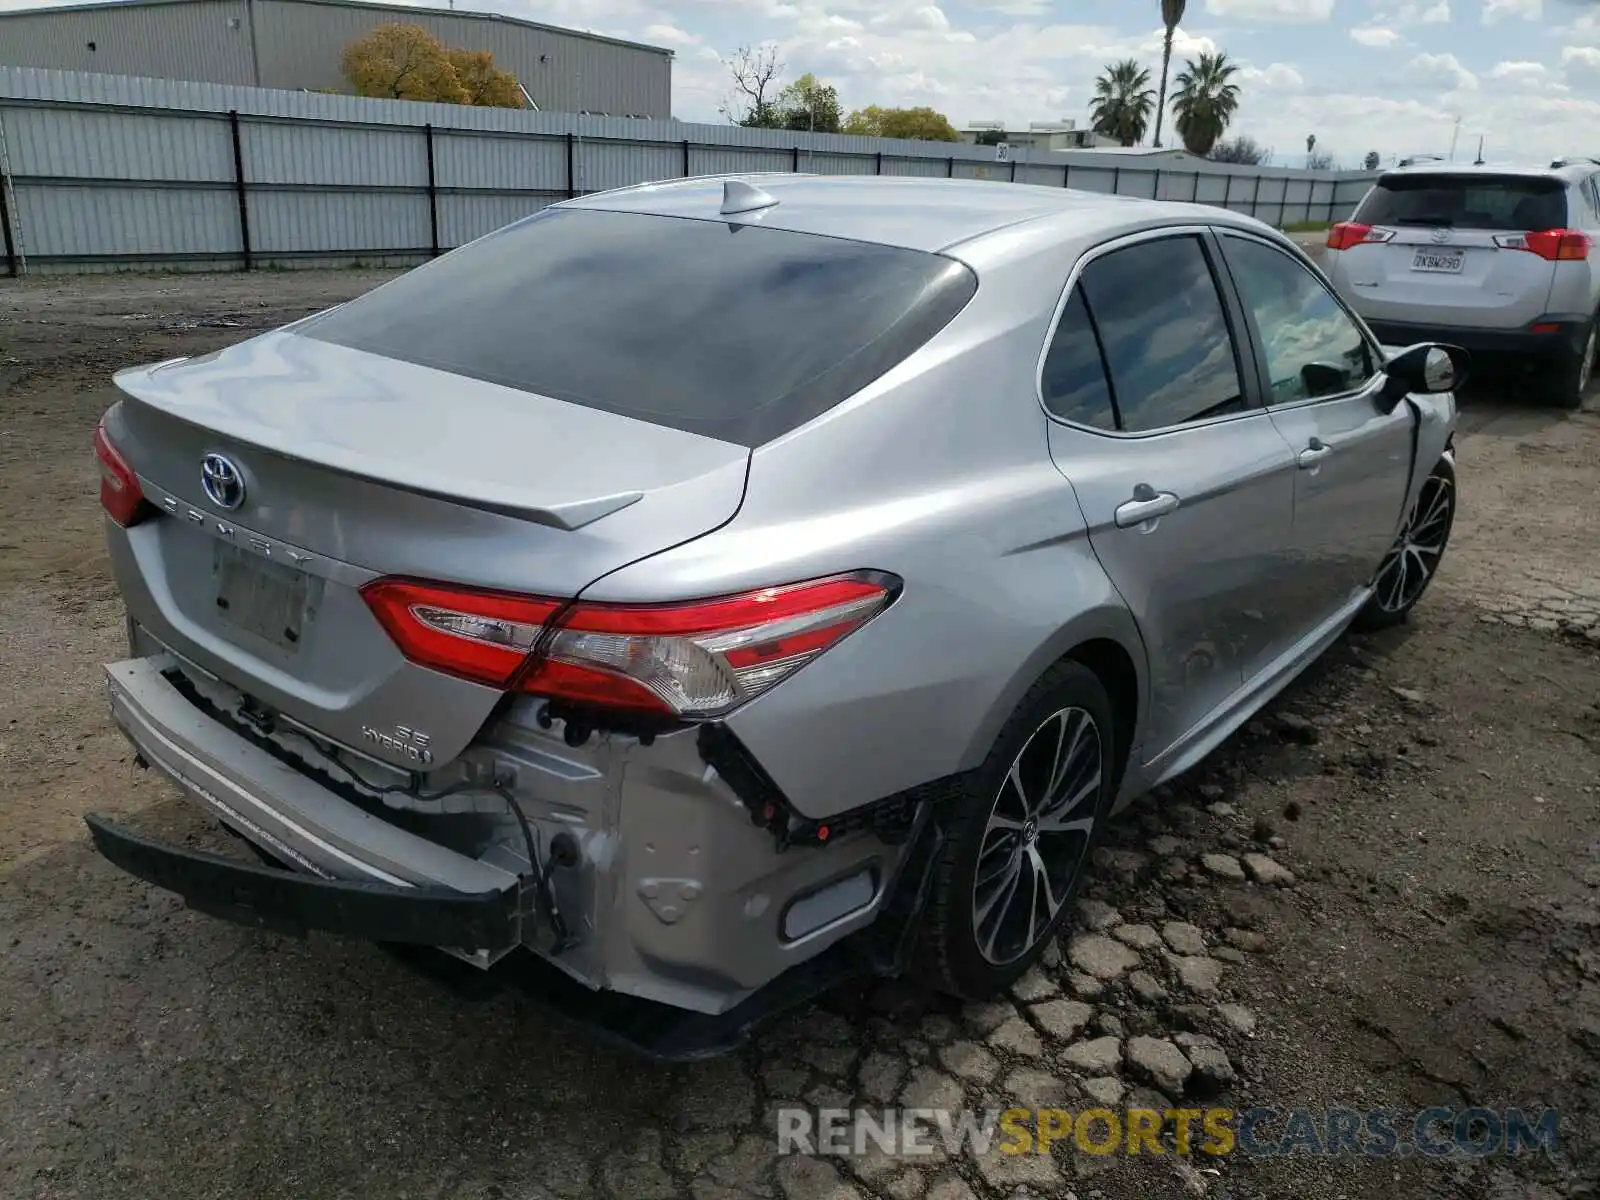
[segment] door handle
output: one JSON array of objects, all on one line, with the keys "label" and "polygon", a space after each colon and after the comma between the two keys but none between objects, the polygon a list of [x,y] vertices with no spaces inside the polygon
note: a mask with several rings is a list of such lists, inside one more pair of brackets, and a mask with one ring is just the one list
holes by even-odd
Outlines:
[{"label": "door handle", "polygon": [[1303,469],[1314,467],[1322,461],[1332,453],[1332,449],[1318,438],[1312,437],[1307,448],[1301,451],[1298,456],[1298,466]]},{"label": "door handle", "polygon": [[1178,495],[1168,492],[1158,493],[1148,485],[1140,484],[1135,489],[1134,498],[1121,504],[1115,511],[1115,521],[1118,527],[1124,528],[1138,526],[1174,512],[1179,507],[1180,501]]}]

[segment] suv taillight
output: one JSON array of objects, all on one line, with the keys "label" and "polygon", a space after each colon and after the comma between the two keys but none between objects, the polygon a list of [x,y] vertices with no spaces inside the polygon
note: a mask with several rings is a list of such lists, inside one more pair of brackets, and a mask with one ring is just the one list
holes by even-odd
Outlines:
[{"label": "suv taillight", "polygon": [[103,416],[94,433],[93,444],[100,475],[100,500],[103,508],[116,523],[124,528],[134,525],[150,512],[133,469],[107,437]]},{"label": "suv taillight", "polygon": [[1593,242],[1589,235],[1581,231],[1569,229],[1551,229],[1521,234],[1496,235],[1494,241],[1500,248],[1527,251],[1549,261],[1583,261],[1587,259],[1593,246]]},{"label": "suv taillight", "polygon": [[377,579],[361,588],[366,603],[409,661],[483,684],[593,706],[682,719],[718,717],[776,685],[880,613],[893,599],[899,583],[878,573],[856,573],[714,599],[657,605],[577,603],[393,578]]},{"label": "suv taillight", "polygon": [[1342,222],[1332,226],[1328,234],[1326,244],[1328,249],[1337,250],[1344,250],[1360,244],[1387,242],[1394,237],[1394,231],[1378,229],[1366,224],[1354,222]]}]

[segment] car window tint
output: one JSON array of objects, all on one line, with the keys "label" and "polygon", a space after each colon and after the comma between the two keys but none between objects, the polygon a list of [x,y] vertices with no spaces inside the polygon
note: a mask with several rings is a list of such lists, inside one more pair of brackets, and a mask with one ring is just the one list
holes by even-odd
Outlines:
[{"label": "car window tint", "polygon": [[312,320],[296,334],[752,447],[770,441],[845,400],[905,359],[948,323],[976,293],[972,269],[946,256],[885,245],[729,222],[559,207],[512,224]]},{"label": "car window tint", "polygon": [[1044,363],[1041,382],[1043,399],[1048,411],[1062,419],[1109,431],[1117,428],[1116,412],[1097,338],[1079,287],[1075,287],[1062,313]]},{"label": "car window tint", "polygon": [[1134,432],[1153,430],[1243,410],[1246,406],[1224,310],[1207,260],[1197,237],[1181,236],[1140,243],[1096,258],[1083,270],[1082,285],[1087,306],[1099,331],[1123,429]]},{"label": "car window tint", "polygon": [[1384,176],[1362,201],[1352,219],[1368,225],[1414,226],[1437,226],[1525,232],[1564,227],[1568,221],[1565,187],[1558,178],[1429,174]]},{"label": "car window tint", "polygon": [[1373,375],[1374,367],[1367,342],[1352,319],[1317,278],[1285,253],[1255,240],[1224,235],[1225,253],[1242,301],[1254,316],[1269,369],[1271,405],[1354,391]]}]

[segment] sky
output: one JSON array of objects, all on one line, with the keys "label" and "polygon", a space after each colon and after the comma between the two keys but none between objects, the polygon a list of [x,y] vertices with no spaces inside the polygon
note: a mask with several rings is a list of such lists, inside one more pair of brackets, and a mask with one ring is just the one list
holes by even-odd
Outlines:
[{"label": "sky", "polygon": [[[1276,164],[1303,164],[1308,134],[1347,167],[1375,149],[1385,161],[1410,152],[1447,153],[1457,136],[1457,157],[1475,158],[1480,137],[1491,162],[1587,153],[1600,157],[1600,0],[1190,0],[1174,44],[1174,71],[1197,52],[1221,50],[1241,64],[1242,107],[1230,133],[1245,133],[1272,150]],[[714,122],[731,89],[726,61],[740,46],[774,45],[788,79],[809,71],[837,86],[843,107],[931,105],[960,127],[976,120],[1001,120],[1015,126],[1070,117],[1085,126],[1095,77],[1110,60],[1133,56],[1160,72],[1160,0],[649,0],[457,0],[458,8],[483,8],[675,49],[673,116]],[[37,0],[0,0],[3,8],[46,7]]]}]

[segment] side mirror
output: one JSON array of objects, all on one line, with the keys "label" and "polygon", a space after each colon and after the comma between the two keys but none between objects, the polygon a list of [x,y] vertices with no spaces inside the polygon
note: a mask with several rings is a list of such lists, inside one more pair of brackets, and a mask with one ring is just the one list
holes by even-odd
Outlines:
[{"label": "side mirror", "polygon": [[1458,390],[1464,385],[1470,370],[1470,356],[1463,348],[1443,344],[1423,343],[1408,348],[1391,357],[1384,366],[1386,381],[1380,394],[1388,409],[1392,410],[1407,394],[1436,394]]}]

